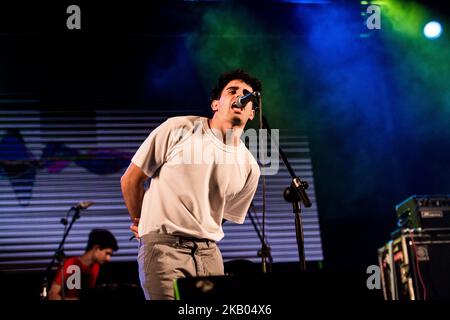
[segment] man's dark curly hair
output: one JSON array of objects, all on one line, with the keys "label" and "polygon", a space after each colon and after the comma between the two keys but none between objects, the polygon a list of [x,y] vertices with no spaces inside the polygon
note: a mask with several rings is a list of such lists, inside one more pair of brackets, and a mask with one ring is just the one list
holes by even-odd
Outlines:
[{"label": "man's dark curly hair", "polygon": [[95,246],[93,245],[98,245],[101,250],[108,248],[112,249],[113,251],[117,251],[119,248],[116,239],[112,233],[105,229],[94,229],[90,232],[89,236],[88,245],[87,243],[86,251],[92,250],[91,249]]},{"label": "man's dark curly hair", "polygon": [[223,73],[218,79],[216,86],[211,90],[210,103],[211,104],[213,100],[218,100],[220,97],[223,90],[228,83],[233,80],[240,80],[252,87],[253,91],[257,91],[261,92],[262,86],[260,80],[252,76],[244,70],[240,69],[236,69],[231,71]]}]

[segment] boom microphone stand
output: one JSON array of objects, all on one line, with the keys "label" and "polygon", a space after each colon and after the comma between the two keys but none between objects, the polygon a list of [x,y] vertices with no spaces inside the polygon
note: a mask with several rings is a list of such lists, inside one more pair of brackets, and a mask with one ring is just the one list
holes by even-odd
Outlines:
[{"label": "boom microphone stand", "polygon": [[[285,189],[284,196],[285,200],[293,204],[293,211],[295,215],[295,222],[296,236],[301,270],[306,270],[306,263],[304,249],[304,238],[301,211],[301,203],[303,203],[305,207],[311,207],[311,203],[306,191],[308,184],[306,181],[302,181],[295,173],[285,154],[279,145],[277,145],[280,157],[282,160],[292,178],[291,185]],[[271,129],[265,117],[261,115],[264,128],[267,129],[270,138],[271,138]],[[271,140],[271,142],[276,144],[277,142]]]},{"label": "boom microphone stand", "polygon": [[71,211],[74,211],[71,221],[67,228],[67,223],[68,223],[66,218],[62,218],[61,223],[66,226],[64,234],[62,239],[57,249],[56,249],[52,259],[46,269],[43,281],[42,281],[40,297],[44,300],[48,298],[48,293],[47,291],[49,283],[48,281],[51,270],[56,260],[59,263],[62,277],[61,282],[62,298],[65,299],[65,293],[64,272],[63,267],[65,255],[64,252],[64,245],[67,237],[72,227],[76,220],[80,219],[80,211],[87,208],[93,204],[92,202],[82,202],[77,205],[70,208],[65,217],[67,217]]}]

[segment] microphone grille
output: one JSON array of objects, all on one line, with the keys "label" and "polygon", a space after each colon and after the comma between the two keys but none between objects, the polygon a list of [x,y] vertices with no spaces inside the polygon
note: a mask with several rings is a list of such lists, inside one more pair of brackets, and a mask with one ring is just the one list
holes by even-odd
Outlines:
[{"label": "microphone grille", "polygon": [[93,205],[95,203],[91,201],[82,201],[84,202],[80,202],[79,205],[80,208],[85,209]]}]

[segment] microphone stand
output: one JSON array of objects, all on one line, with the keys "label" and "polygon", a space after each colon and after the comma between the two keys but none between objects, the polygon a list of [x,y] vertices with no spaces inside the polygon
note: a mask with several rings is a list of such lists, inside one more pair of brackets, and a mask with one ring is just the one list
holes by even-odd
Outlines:
[{"label": "microphone stand", "polygon": [[[51,270],[56,260],[57,260],[60,266],[61,274],[61,294],[63,301],[65,297],[65,291],[64,272],[63,268],[65,255],[64,252],[64,247],[65,241],[75,221],[80,218],[80,214],[81,208],[80,206],[75,206],[70,208],[66,216],[72,211],[74,211],[71,221],[69,225],[65,230],[63,237],[57,249],[56,249],[52,259],[48,266],[47,266],[41,288],[41,292],[40,297],[44,300],[48,298],[48,291],[47,293],[48,285],[48,281]],[[67,221],[64,217],[60,220],[63,225],[67,225]]]},{"label": "microphone stand", "polygon": [[[261,249],[258,251],[258,255],[261,259],[262,272],[267,274],[267,261],[269,258],[269,270],[271,273],[272,265],[272,257],[270,252],[271,248],[267,246],[265,239],[266,239],[265,231],[266,207],[266,190],[265,167],[265,163],[264,159],[265,149],[260,154],[261,169],[262,173],[262,235],[259,234],[259,230],[253,220],[250,214],[251,219],[262,245]],[[259,92],[252,95],[258,99],[258,104],[254,110],[259,110],[259,126],[262,131],[263,127],[263,112],[262,95]],[[259,146],[260,150],[264,148],[264,144]]]},{"label": "microphone stand", "polygon": [[[301,213],[301,203],[303,203],[305,207],[311,207],[312,204],[306,192],[308,185],[307,181],[302,181],[295,173],[285,154],[279,145],[277,145],[280,157],[282,160],[292,178],[291,185],[284,190],[284,196],[285,200],[293,204],[293,211],[295,215],[295,223],[296,237],[301,271],[306,270],[306,264],[304,248],[304,237]],[[271,129],[266,118],[262,115],[262,120],[265,130],[266,128],[270,138],[271,138]],[[271,139],[270,139],[272,143],[277,143]]]}]

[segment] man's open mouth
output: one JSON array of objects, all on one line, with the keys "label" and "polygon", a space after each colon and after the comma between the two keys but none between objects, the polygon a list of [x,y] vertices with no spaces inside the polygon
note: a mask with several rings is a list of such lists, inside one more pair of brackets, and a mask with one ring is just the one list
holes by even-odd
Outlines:
[{"label": "man's open mouth", "polygon": [[232,107],[232,109],[236,111],[239,110],[239,112],[242,112],[244,108],[242,107],[238,107],[236,103],[233,103],[231,107]]}]

